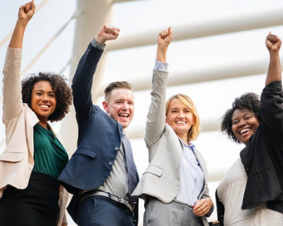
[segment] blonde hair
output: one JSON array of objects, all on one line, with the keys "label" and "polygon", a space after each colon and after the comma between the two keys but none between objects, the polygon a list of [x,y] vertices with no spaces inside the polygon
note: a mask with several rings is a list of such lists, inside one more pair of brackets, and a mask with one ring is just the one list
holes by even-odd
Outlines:
[{"label": "blonde hair", "polygon": [[185,105],[192,113],[194,118],[194,124],[190,129],[188,133],[188,142],[192,140],[196,140],[199,135],[200,131],[200,119],[195,105],[191,98],[184,94],[176,94],[168,99],[166,103],[166,117],[168,114],[170,102],[174,99],[177,99],[181,101],[181,103]]}]

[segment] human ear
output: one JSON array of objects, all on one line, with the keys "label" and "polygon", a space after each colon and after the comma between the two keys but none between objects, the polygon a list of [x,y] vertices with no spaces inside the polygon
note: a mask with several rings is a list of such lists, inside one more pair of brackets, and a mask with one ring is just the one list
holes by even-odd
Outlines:
[{"label": "human ear", "polygon": [[103,107],[107,114],[108,113],[109,113],[108,103],[105,101],[102,102]]}]

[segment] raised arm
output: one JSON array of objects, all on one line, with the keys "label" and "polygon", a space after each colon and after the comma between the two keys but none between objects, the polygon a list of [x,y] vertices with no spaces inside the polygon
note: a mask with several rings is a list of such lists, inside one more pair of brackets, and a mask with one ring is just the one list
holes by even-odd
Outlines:
[{"label": "raised arm", "polygon": [[277,36],[270,33],[269,33],[266,38],[266,46],[268,50],[270,55],[270,59],[268,71],[266,79],[265,87],[266,86],[272,82],[275,81],[281,81],[281,66],[280,62],[279,51],[281,47],[281,39]]},{"label": "raised arm", "polygon": [[165,123],[165,114],[166,92],[166,88],[168,75],[166,59],[168,46],[169,46],[173,38],[173,33],[171,28],[167,28],[169,29],[165,30],[158,34],[157,41],[157,46],[156,61],[154,69],[152,83],[151,102],[148,113],[147,118],[145,140],[148,147],[152,145],[160,136],[160,135],[164,129]]},{"label": "raised arm", "polygon": [[168,29],[169,30],[165,30],[160,33],[159,34],[157,40],[157,49],[156,60],[163,63],[166,63],[166,59],[168,46],[169,46],[173,38],[173,32],[170,26]]},{"label": "raised arm", "polygon": [[21,79],[20,75],[21,67],[21,58],[22,52],[21,52],[25,30],[28,23],[33,16],[35,12],[35,6],[33,1],[20,7],[18,13],[18,18],[10,42],[7,52],[3,72],[4,75],[3,80],[3,121],[5,124],[10,120],[16,117],[21,113],[22,109]]},{"label": "raised arm", "polygon": [[18,19],[11,38],[9,45],[10,48],[22,48],[23,39],[24,35],[25,29],[28,23],[33,16],[35,12],[35,6],[34,1],[31,1],[20,7],[18,14]]},{"label": "raised arm", "polygon": [[80,61],[73,79],[72,87],[73,91],[73,95],[74,105],[76,112],[78,120],[84,120],[93,114],[91,113],[93,104],[92,101],[91,93],[93,78],[95,72],[100,58],[103,52],[106,40],[107,41],[116,39],[119,35],[120,29],[106,24],[103,24],[99,29],[95,38],[88,47],[86,51],[80,60]]},{"label": "raised arm", "polygon": [[283,100],[282,87],[281,66],[279,54],[280,49],[281,45],[281,40],[278,36],[268,33],[266,40],[266,45],[270,55],[270,59],[269,66],[266,79],[265,87],[261,95],[261,106],[262,130],[265,131],[265,134],[274,141],[276,140],[281,143],[282,142],[283,128],[283,113],[282,106]]}]

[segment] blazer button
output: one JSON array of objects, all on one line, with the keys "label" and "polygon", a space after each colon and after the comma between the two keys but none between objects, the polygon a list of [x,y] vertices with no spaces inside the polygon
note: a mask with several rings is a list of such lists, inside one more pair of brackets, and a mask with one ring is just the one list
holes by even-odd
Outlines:
[{"label": "blazer button", "polygon": [[115,150],[118,151],[120,149],[117,147],[115,147]]},{"label": "blazer button", "polygon": [[113,162],[109,162],[109,165],[113,165]]}]

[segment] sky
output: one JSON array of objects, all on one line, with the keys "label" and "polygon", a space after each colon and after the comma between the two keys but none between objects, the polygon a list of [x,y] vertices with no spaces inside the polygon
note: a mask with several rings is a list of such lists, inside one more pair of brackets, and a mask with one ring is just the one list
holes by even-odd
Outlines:
[{"label": "sky", "polygon": [[[157,32],[152,34],[156,38],[160,28],[165,29],[171,26],[174,32],[174,27],[187,23],[195,24],[206,23],[218,19],[222,21],[233,16],[237,19],[250,14],[253,21],[254,13],[266,16],[265,12],[281,9],[283,14],[283,0],[277,0],[201,0],[197,1],[187,0],[149,0],[145,1],[136,1],[114,4],[111,23],[121,29],[121,34],[134,34],[141,31],[151,30]],[[283,37],[283,19],[282,25],[244,31],[178,41],[173,41],[169,48],[167,60],[169,64],[170,75],[174,80],[174,75],[184,72],[193,77],[199,71],[213,71],[223,67],[232,68],[236,67],[244,69],[255,62],[260,62],[267,67],[268,63],[268,52],[265,46],[265,38],[269,31]],[[73,0],[35,0],[36,5],[40,6],[26,31],[23,49],[23,59],[22,66],[24,75],[40,71],[53,71],[63,73],[67,78],[71,78],[69,62],[72,56],[75,28],[75,20],[70,20],[76,9],[77,2]],[[257,74],[238,78],[229,78],[220,80],[189,84],[184,84],[167,88],[167,97],[179,92],[189,95],[195,102],[202,122],[220,122],[221,117],[230,106],[235,98],[246,92],[253,92],[260,94],[265,82],[265,74]],[[150,45],[141,47],[107,52],[105,68],[102,83],[106,84],[117,79],[133,81],[139,79],[150,81],[155,58],[156,45]],[[212,198],[220,179],[239,156],[239,152],[244,146],[235,144],[227,139],[218,129],[217,131],[203,132],[194,143],[207,161],[209,174],[215,175],[219,180],[209,182]],[[11,32],[16,22],[18,7],[26,2],[22,0],[14,1],[1,1],[0,30],[0,65],[4,63],[6,49],[9,42],[3,42],[4,38]],[[135,91],[136,112],[130,128],[144,127],[147,112],[150,102],[150,90]],[[135,159],[140,176],[148,164],[148,157],[143,138],[131,140],[133,147]],[[0,151],[4,149],[4,138],[5,130],[4,125],[0,122]],[[60,123],[52,124],[56,131],[60,131]],[[65,29],[57,36],[60,29],[68,22]],[[102,103],[102,97],[99,97],[97,104]],[[43,55],[38,54],[47,47]],[[216,219],[215,211],[211,219]],[[214,27],[207,27],[209,31]],[[0,110],[0,117],[2,117],[2,110]],[[140,214],[143,210],[142,204]]]}]

